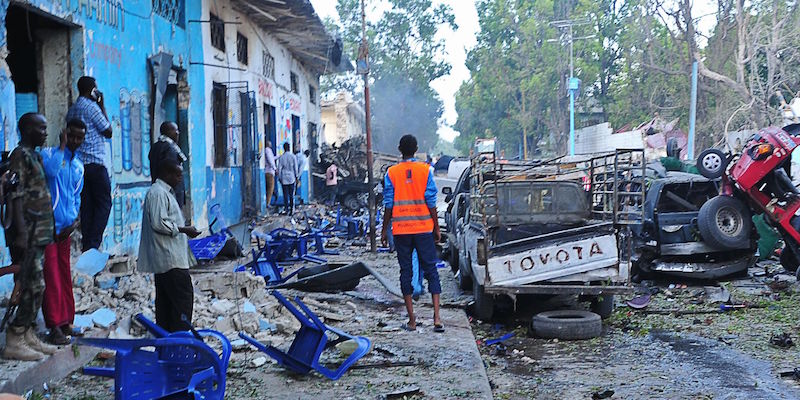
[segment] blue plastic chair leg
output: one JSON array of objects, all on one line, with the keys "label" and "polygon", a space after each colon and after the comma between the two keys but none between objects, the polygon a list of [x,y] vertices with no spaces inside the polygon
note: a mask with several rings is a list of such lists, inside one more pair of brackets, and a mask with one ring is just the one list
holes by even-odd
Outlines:
[{"label": "blue plastic chair leg", "polygon": [[115,374],[114,368],[104,367],[83,367],[82,372],[86,375],[96,376],[110,378],[114,378]]},{"label": "blue plastic chair leg", "polygon": [[361,358],[368,353],[371,345],[371,343],[369,339],[362,337],[352,337],[351,339],[357,343],[358,347],[337,369],[331,370],[325,367],[318,362],[318,360],[314,363],[313,367],[321,374],[332,380],[337,380],[353,365]]},{"label": "blue plastic chair leg", "polygon": [[156,337],[164,337],[170,334],[169,332],[162,328],[152,321],[146,318],[143,314],[140,313],[135,316],[135,320],[141,324],[152,334]]}]

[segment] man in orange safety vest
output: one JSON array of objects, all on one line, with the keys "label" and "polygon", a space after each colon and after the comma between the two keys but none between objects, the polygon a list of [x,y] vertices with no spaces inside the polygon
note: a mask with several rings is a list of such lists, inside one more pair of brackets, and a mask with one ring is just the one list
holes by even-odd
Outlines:
[{"label": "man in orange safety vest", "polygon": [[384,179],[384,203],[385,209],[381,239],[385,247],[387,240],[387,227],[391,224],[395,247],[400,267],[400,284],[409,319],[402,328],[411,331],[416,330],[416,320],[413,309],[412,294],[412,253],[416,248],[420,267],[427,282],[434,308],[434,332],[445,332],[439,313],[441,287],[436,266],[436,250],[435,245],[441,238],[436,207],[436,199],[437,191],[430,165],[417,161],[414,156],[418,149],[417,140],[413,135],[404,135],[400,140],[398,148],[404,158],[401,162],[389,168]]}]

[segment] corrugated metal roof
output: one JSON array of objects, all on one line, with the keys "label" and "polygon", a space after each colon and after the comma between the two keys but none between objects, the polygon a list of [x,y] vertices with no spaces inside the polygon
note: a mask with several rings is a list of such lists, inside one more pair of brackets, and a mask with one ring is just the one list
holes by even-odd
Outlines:
[{"label": "corrugated metal roof", "polygon": [[331,36],[315,11],[309,0],[231,0],[232,5],[237,11],[246,15],[260,27],[289,49],[306,67],[322,75],[332,73],[339,73],[353,70],[352,64],[348,57],[343,53],[341,40]]}]

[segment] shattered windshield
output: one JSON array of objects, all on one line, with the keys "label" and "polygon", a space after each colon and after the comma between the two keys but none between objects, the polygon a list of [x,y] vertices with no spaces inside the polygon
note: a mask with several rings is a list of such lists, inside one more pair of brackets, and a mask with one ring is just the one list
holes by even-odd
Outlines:
[{"label": "shattered windshield", "polygon": [[577,185],[549,183],[541,183],[533,182],[528,184],[519,183],[500,185],[498,196],[501,212],[507,214],[536,214],[585,212],[588,208],[584,193]]}]

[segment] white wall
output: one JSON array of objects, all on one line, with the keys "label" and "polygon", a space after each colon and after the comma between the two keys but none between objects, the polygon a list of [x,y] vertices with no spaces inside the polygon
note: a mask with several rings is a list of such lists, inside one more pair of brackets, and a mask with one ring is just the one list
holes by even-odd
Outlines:
[{"label": "white wall", "polygon": [[632,131],[616,133],[610,128],[609,123],[600,124],[576,130],[575,133],[575,154],[589,154],[601,152],[613,151],[617,149],[640,149],[644,148],[644,142],[640,131],[636,130]]},{"label": "white wall", "polygon": [[[268,33],[262,30],[245,15],[235,11],[228,2],[203,1],[203,20],[208,20],[211,12],[224,21],[238,21],[242,24],[225,24],[225,53],[211,46],[210,23],[203,23],[204,62],[208,64],[223,65],[246,69],[242,71],[224,68],[204,67],[206,83],[205,133],[207,146],[206,165],[213,166],[214,158],[214,137],[211,95],[214,81],[218,83],[241,81],[247,81],[250,90],[255,92],[258,121],[256,128],[259,152],[264,149],[264,120],[263,103],[276,107],[277,132],[278,141],[272,145],[277,154],[283,153],[282,145],[284,136],[291,140],[291,132],[286,137],[286,119],[291,120],[291,115],[300,116],[300,147],[305,150],[309,146],[307,138],[309,122],[316,123],[321,130],[319,99],[319,76],[305,69],[299,61],[293,57],[291,52]],[[236,49],[237,31],[248,38],[248,64],[244,65],[237,60]],[[275,60],[274,78],[262,76],[263,70],[262,53],[265,48]],[[298,93],[291,93],[290,75],[293,71],[298,77]],[[310,102],[309,85],[316,87],[317,96],[316,105]],[[237,138],[239,146],[238,154],[239,166],[241,162],[241,138]],[[264,157],[260,158],[260,167],[264,166]]]}]

